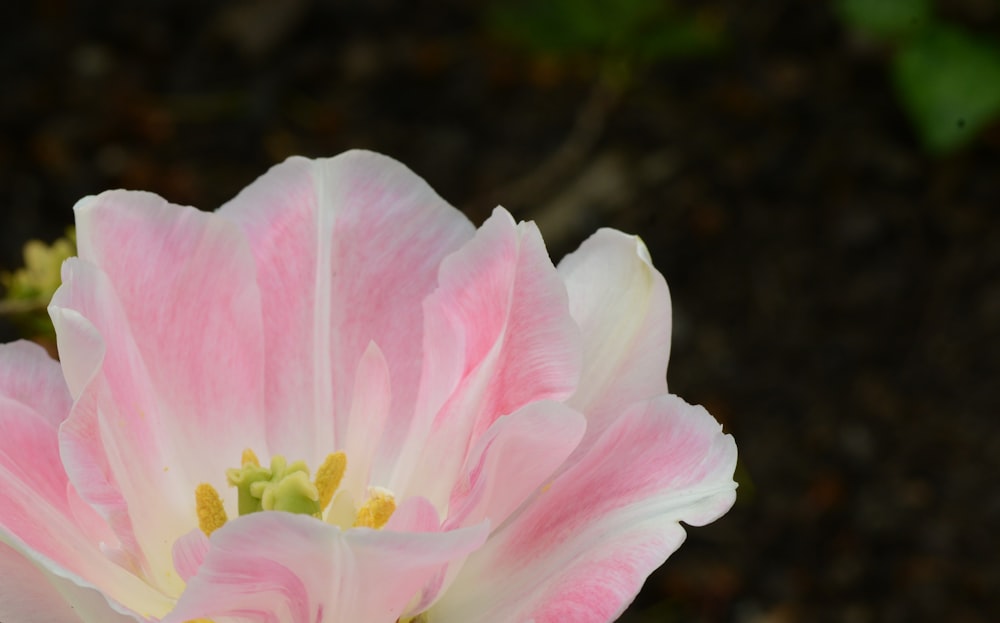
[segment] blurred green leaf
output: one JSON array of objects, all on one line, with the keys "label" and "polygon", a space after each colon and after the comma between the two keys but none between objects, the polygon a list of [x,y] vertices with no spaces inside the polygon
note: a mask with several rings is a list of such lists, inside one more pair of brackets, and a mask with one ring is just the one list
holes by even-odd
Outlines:
[{"label": "blurred green leaf", "polygon": [[65,237],[58,239],[49,245],[37,240],[32,240],[25,244],[23,249],[24,267],[11,272],[0,272],[0,283],[5,289],[4,295],[0,300],[0,314],[11,315],[27,337],[55,335],[46,308],[54,293],[61,283],[61,266],[66,259],[76,254],[75,228],[69,227]]},{"label": "blurred green leaf", "polygon": [[889,38],[900,38],[917,32],[932,21],[931,8],[931,0],[838,0],[835,6],[842,19],[858,29],[872,35]]},{"label": "blurred green leaf", "polygon": [[724,43],[722,23],[698,17],[677,14],[667,20],[652,26],[640,36],[636,36],[633,40],[634,51],[640,60],[650,62],[662,59],[694,56],[711,54],[720,51]]},{"label": "blurred green leaf", "polygon": [[926,29],[920,35],[909,40],[895,54],[892,68],[895,85],[911,118],[917,126],[924,142],[931,151],[941,153],[953,150],[971,139],[976,132],[995,119],[1000,113],[1000,49],[995,42],[973,36],[957,28],[940,25]]},{"label": "blurred green leaf", "polygon": [[681,12],[663,0],[548,0],[543,2],[519,0],[504,0],[493,3],[489,16],[492,29],[534,52],[561,55],[588,53],[608,54],[643,61],[653,61],[663,58],[713,52],[721,43],[721,24]]}]

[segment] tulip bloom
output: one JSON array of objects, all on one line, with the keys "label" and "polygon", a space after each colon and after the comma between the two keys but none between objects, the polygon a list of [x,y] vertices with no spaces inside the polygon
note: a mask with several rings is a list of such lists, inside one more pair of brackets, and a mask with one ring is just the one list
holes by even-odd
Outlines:
[{"label": "tulip bloom", "polygon": [[294,158],[278,165],[213,214],[174,205],[148,193],[113,191],[83,199],[75,207],[79,256],[66,260],[50,312],[58,336],[59,363],[28,342],[0,346],[0,619],[5,623],[114,623],[140,621],[438,623],[610,621],[624,610],[646,578],[685,538],[680,522],[698,526],[720,517],[734,502],[736,445],[707,412],[668,393],[665,379],[671,320],[668,290],[639,238],[602,229],[554,267],[533,223],[517,223],[500,207],[478,230],[404,166],[384,156],[355,150],[325,161]]}]

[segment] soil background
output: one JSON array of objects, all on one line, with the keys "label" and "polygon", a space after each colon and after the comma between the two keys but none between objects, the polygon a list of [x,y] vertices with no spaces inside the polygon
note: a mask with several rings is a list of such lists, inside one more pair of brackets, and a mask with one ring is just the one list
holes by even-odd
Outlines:
[{"label": "soil background", "polygon": [[[114,187],[151,190],[177,203],[212,209],[287,155],[325,156],[359,146],[400,158],[478,223],[500,202],[521,219],[537,219],[556,259],[601,225],[641,234],[671,287],[676,327],[669,378],[673,392],[707,407],[737,439],[741,455],[739,501],[729,514],[709,527],[690,530],[687,543],[650,579],[622,622],[713,621],[986,622],[1000,618],[1000,495],[994,477],[1000,470],[996,377],[1000,369],[1000,126],[989,127],[961,152],[933,159],[923,151],[895,96],[887,72],[888,50],[845,29],[826,2],[709,0],[679,3],[724,27],[726,49],[707,57],[666,61],[637,68],[623,90],[604,90],[595,63],[528,53],[492,35],[480,2],[383,0],[368,2],[80,2],[5,3],[0,14],[0,268],[19,266],[21,245],[30,238],[55,239],[70,222],[76,199]],[[939,11],[979,32],[1000,33],[1000,4],[986,0],[937,2]],[[5,323],[2,338],[17,336]]]}]

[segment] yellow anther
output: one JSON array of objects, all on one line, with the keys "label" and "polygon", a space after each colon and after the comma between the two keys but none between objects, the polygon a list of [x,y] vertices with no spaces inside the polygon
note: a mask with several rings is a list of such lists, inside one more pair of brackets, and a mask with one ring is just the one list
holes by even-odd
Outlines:
[{"label": "yellow anther", "polygon": [[185,623],[214,623],[211,619],[203,618],[198,618],[200,619],[195,619],[186,621]]},{"label": "yellow anther", "polygon": [[256,467],[260,467],[260,463],[257,457],[253,451],[249,447],[242,452],[241,462],[241,466],[252,465]]},{"label": "yellow anther", "polygon": [[330,503],[346,471],[347,460],[345,452],[339,452],[328,455],[316,473],[315,485],[319,493],[319,502],[320,512],[324,511]]},{"label": "yellow anther", "polygon": [[379,529],[386,524],[396,509],[394,498],[388,491],[378,488],[372,488],[368,499],[358,511],[353,527],[365,527]]},{"label": "yellow anther", "polygon": [[224,525],[227,521],[227,516],[219,494],[216,489],[209,484],[203,483],[197,486],[195,491],[196,509],[199,527],[206,536],[210,536],[213,532]]}]

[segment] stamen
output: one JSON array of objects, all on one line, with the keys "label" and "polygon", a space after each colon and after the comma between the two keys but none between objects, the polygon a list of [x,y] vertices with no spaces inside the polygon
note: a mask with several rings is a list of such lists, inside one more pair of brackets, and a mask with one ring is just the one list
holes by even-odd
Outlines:
[{"label": "stamen", "polygon": [[396,509],[394,498],[391,493],[384,489],[373,487],[370,491],[370,497],[358,511],[353,527],[366,527],[380,530],[388,521]]},{"label": "stamen", "polygon": [[213,532],[224,525],[227,521],[227,516],[219,494],[211,484],[203,483],[197,486],[195,492],[196,505],[199,527],[206,536],[210,536]]},{"label": "stamen", "polygon": [[330,503],[346,471],[347,458],[345,452],[339,452],[328,455],[316,473],[315,486],[319,493],[319,504],[320,512],[324,511]]},{"label": "stamen", "polygon": [[241,465],[244,466],[251,465],[255,467],[260,467],[260,463],[257,457],[250,447],[243,450],[241,460]]}]

